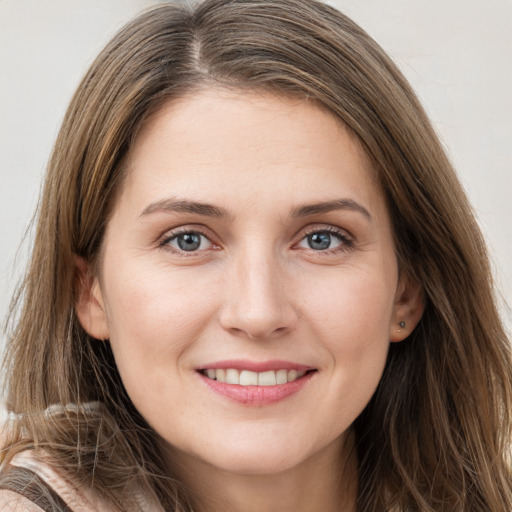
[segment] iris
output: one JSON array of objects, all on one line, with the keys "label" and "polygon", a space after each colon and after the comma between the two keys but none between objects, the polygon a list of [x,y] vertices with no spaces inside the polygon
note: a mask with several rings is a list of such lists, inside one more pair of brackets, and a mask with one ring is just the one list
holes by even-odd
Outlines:
[{"label": "iris", "polygon": [[327,232],[319,232],[311,234],[307,238],[308,244],[311,249],[318,250],[325,250],[329,248],[331,244],[331,234]]},{"label": "iris", "polygon": [[201,243],[201,235],[197,233],[185,233],[177,236],[176,239],[179,248],[185,251],[195,251],[200,247]]}]

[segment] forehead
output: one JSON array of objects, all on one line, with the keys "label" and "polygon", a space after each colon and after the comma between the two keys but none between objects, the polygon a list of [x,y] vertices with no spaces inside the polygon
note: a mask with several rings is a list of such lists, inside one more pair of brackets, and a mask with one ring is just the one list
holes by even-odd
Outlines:
[{"label": "forehead", "polygon": [[354,194],[371,203],[370,195],[381,194],[375,182],[373,169],[357,138],[329,112],[308,101],[269,94],[238,92],[221,89],[207,89],[165,104],[147,121],[135,140],[127,159],[127,174],[122,193],[131,197],[188,195],[193,195],[194,199],[211,202],[213,198],[228,202],[236,196],[249,198],[262,190],[274,199],[304,202],[305,197],[316,192],[319,200],[328,200],[340,192],[332,187],[339,184],[345,193]]}]

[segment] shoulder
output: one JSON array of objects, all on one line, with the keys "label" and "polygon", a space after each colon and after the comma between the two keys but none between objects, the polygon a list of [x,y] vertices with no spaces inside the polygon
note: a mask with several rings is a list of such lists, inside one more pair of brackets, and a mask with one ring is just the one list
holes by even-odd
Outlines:
[{"label": "shoulder", "polygon": [[0,490],[0,510],[4,512],[45,512],[33,502],[15,492],[7,490]]},{"label": "shoulder", "polygon": [[12,510],[16,512],[42,512],[58,510],[60,512],[120,512],[118,508],[106,502],[91,489],[76,484],[46,461],[44,455],[37,455],[32,451],[23,451],[13,457],[7,470],[3,472],[0,482],[0,510]]},{"label": "shoulder", "polygon": [[20,466],[10,464],[0,473],[0,510],[7,510],[35,512],[73,512],[52,488],[49,483],[42,479],[37,473],[30,469]]}]

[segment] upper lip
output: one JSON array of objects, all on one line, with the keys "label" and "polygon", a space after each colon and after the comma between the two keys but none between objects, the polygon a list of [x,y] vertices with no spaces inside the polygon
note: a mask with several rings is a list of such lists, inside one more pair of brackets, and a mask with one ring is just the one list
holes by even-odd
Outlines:
[{"label": "upper lip", "polygon": [[238,359],[234,360],[226,360],[209,363],[203,365],[197,370],[216,369],[232,369],[253,371],[259,373],[267,371],[276,371],[284,369],[289,370],[304,371],[313,370],[314,368],[308,365],[301,364],[294,362],[282,360],[272,360],[257,362],[258,361],[243,360]]}]

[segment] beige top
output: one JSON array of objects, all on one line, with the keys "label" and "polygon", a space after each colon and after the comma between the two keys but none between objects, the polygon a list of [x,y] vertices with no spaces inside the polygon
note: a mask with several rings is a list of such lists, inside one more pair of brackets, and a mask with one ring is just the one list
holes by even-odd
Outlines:
[{"label": "beige top", "polygon": [[[58,496],[64,501],[72,512],[124,512],[117,507],[107,502],[99,496],[93,489],[78,487],[48,465],[35,457],[33,451],[26,451],[18,454],[14,457],[10,464],[15,467],[29,470],[34,473],[53,489]],[[0,510],[11,512],[44,512],[41,508],[26,498],[12,491],[6,490],[0,490]],[[138,507],[141,512],[164,512],[159,504],[151,503],[141,500]]]}]

